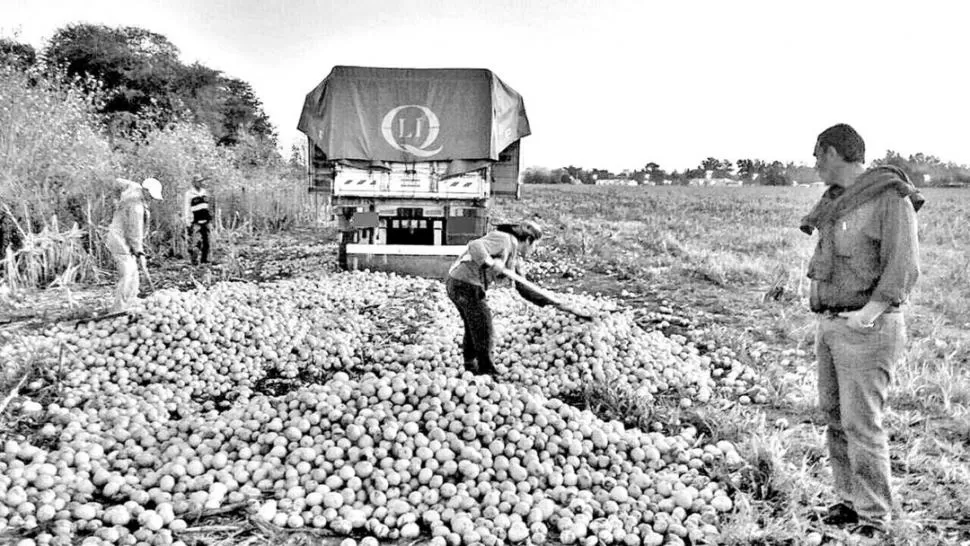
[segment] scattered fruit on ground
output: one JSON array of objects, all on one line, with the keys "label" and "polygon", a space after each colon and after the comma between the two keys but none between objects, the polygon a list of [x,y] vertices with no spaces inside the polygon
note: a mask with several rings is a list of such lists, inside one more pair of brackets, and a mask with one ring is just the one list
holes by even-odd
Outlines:
[{"label": "scattered fruit on ground", "polygon": [[634,393],[646,404],[661,396],[682,400],[686,406],[707,403],[717,388],[708,362],[691,346],[658,331],[646,332],[607,298],[572,295],[570,301],[602,315],[590,323],[550,308],[533,307],[507,288],[490,291],[489,302],[495,315],[497,378],[474,376],[463,370],[460,346],[462,325],[440,282],[373,273],[340,273],[264,284],[219,283],[204,291],[159,291],[128,316],[75,326],[61,325],[5,348],[0,358],[44,360],[40,383],[23,394],[44,393],[49,398],[34,416],[17,406],[20,427],[6,435],[0,459],[0,535],[66,545],[91,537],[112,543],[178,543],[192,518],[231,505],[247,502],[249,519],[289,529],[319,529],[340,535],[367,536],[359,543],[426,536],[443,545],[560,541],[565,544],[673,544],[711,540],[717,535],[719,516],[734,506],[716,472],[739,461],[729,442],[708,443],[689,429],[680,433],[640,430],[569,405],[561,396],[585,384],[605,384]]}]

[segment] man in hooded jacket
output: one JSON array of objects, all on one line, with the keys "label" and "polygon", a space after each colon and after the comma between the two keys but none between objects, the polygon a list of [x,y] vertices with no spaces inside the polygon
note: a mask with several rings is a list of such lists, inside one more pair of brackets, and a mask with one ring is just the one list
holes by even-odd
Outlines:
[{"label": "man in hooded jacket", "polygon": [[810,307],[819,317],[816,338],[819,404],[827,420],[827,442],[838,503],[830,507],[822,520],[832,525],[854,525],[853,532],[864,537],[881,539],[887,531],[892,509],[888,436],[883,423],[892,369],[903,358],[906,339],[903,307],[919,275],[919,249],[916,214],[924,200],[903,171],[890,165],[864,169],[864,140],[850,125],[838,124],[819,134],[814,152],[818,174],[829,187],[813,210],[802,221],[801,229],[808,234],[819,231],[818,243],[807,270],[811,281]]}]

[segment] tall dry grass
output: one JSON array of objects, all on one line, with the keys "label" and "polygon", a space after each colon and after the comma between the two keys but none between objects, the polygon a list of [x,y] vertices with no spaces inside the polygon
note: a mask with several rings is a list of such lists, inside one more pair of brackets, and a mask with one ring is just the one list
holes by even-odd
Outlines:
[{"label": "tall dry grass", "polygon": [[104,246],[104,230],[110,222],[118,195],[114,180],[117,176],[135,180],[153,177],[162,181],[164,201],[149,203],[151,218],[145,243],[149,253],[164,257],[186,255],[183,196],[194,176],[209,176],[207,185],[215,199],[216,215],[212,235],[215,251],[219,251],[219,241],[232,239],[228,233],[283,229],[313,219],[315,203],[306,192],[305,180],[279,161],[257,166],[242,160],[246,151],[218,146],[204,126],[180,122],[139,136],[137,141],[122,141],[108,136],[101,128],[98,110],[100,103],[96,82],[61,83],[9,67],[0,67],[0,281],[12,288],[81,282],[97,279],[98,268],[110,265],[110,257]]},{"label": "tall dry grass", "polygon": [[[3,273],[11,290],[43,286],[68,286],[83,282],[98,282],[100,275],[94,258],[85,248],[87,233],[75,223],[69,228],[61,230],[55,214],[38,233],[30,230],[31,222],[26,222],[27,229],[17,224],[22,240],[21,247],[14,251],[12,244],[6,248],[3,263],[5,269]],[[7,214],[13,217],[13,213],[4,204]]]}]

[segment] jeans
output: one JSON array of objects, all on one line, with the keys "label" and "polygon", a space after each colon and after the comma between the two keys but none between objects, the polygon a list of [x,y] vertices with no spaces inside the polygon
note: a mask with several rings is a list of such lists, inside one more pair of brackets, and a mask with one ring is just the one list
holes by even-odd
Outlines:
[{"label": "jeans", "polygon": [[[209,252],[209,228],[208,223],[203,223],[199,224],[193,223],[187,229],[189,253],[192,264],[197,264],[197,250],[201,254],[200,259],[201,263],[207,263]],[[196,232],[199,236],[199,240],[197,243],[193,240]]]},{"label": "jeans", "polygon": [[474,370],[474,364],[477,360],[478,371],[484,373],[493,373],[495,369],[492,357],[493,341],[493,329],[491,312],[486,302],[486,292],[482,287],[454,279],[449,277],[446,282],[447,295],[456,306],[464,324],[464,334],[462,346],[465,369]]},{"label": "jeans", "polygon": [[818,364],[819,405],[827,421],[827,441],[836,494],[847,504],[853,507],[863,522],[883,526],[890,521],[892,504],[888,436],[882,423],[887,404],[887,394],[895,364],[902,359],[906,340],[904,316],[899,312],[889,312],[878,317],[871,328],[864,331],[850,329],[845,318],[824,316],[819,320],[816,338],[816,353]]}]

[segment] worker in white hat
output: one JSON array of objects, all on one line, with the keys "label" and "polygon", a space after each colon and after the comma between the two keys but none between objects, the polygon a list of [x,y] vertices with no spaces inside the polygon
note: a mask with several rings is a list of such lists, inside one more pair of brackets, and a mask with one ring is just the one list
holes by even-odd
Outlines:
[{"label": "worker in white hat", "polygon": [[147,178],[141,183],[117,177],[116,182],[122,191],[107,233],[106,246],[113,256],[118,268],[119,278],[112,312],[125,312],[137,297],[139,285],[138,260],[144,257],[143,237],[148,217],[148,209],[145,204],[147,197],[157,200],[162,200],[161,182],[153,178]]}]

